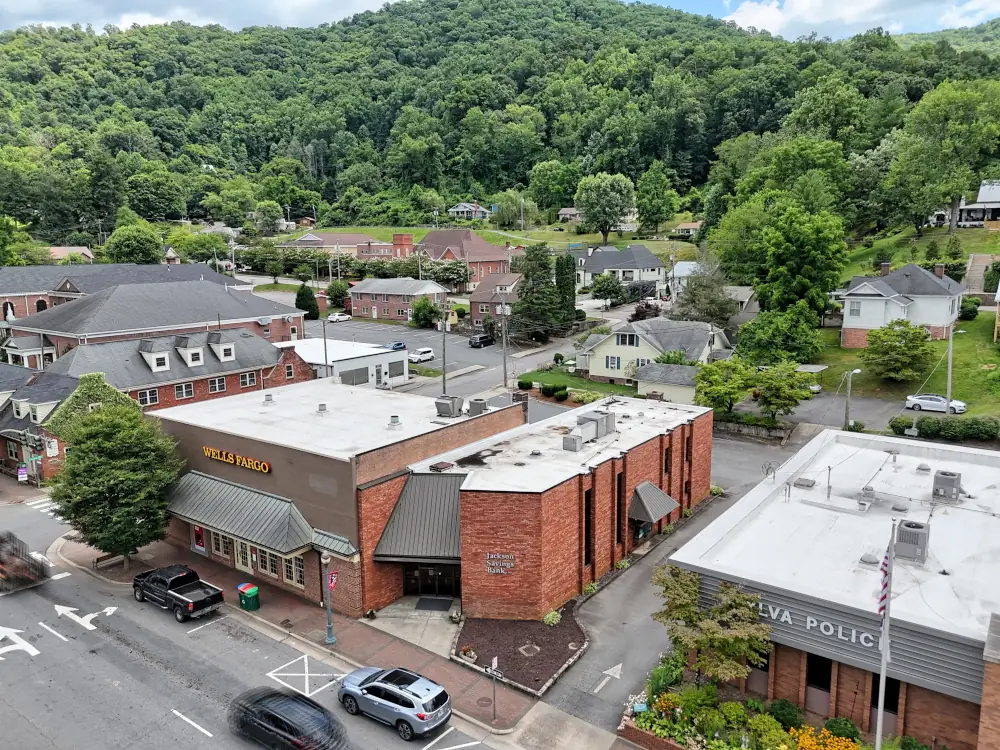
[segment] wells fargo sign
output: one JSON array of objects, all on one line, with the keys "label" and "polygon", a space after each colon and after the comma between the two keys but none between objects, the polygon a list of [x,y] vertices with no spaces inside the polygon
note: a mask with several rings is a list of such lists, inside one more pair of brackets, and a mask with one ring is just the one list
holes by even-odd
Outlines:
[{"label": "wells fargo sign", "polygon": [[269,473],[271,470],[271,465],[265,461],[261,461],[234,453],[220,450],[211,447],[203,446],[204,455],[208,458],[242,467],[263,473]]}]

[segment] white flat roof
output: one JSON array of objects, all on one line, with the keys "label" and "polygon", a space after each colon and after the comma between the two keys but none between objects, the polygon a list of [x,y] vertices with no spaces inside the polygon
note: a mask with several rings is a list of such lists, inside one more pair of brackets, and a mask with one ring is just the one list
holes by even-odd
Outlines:
[{"label": "white flat roof", "polygon": [[[574,409],[534,424],[526,424],[495,436],[414,464],[409,468],[418,473],[431,472],[430,465],[443,462],[455,464],[444,473],[467,474],[462,490],[541,492],[589,470],[610,459],[623,455],[626,451],[692,420],[711,410],[704,407],[620,397],[616,396]],[[563,437],[576,427],[579,417],[599,410],[615,413],[617,431],[584,444],[578,452],[563,449]]]},{"label": "white flat roof", "polygon": [[[288,447],[341,460],[453,425],[469,417],[454,418],[438,417],[434,398],[398,392],[337,384],[326,378],[314,380],[150,412],[161,420],[191,425],[264,442]],[[391,416],[398,416],[401,424],[398,428],[388,428]],[[328,411],[324,416],[318,413],[319,403],[326,403]],[[273,403],[265,406],[264,395],[273,396]]]},{"label": "white flat roof", "polygon": [[[341,361],[379,354],[388,354],[392,351],[376,344],[330,339],[326,339],[326,348],[327,364],[331,365]],[[296,341],[275,343],[278,348],[293,348],[300,357],[311,365],[324,365],[324,340],[320,338],[310,338]],[[406,359],[407,351],[400,351],[401,358]]]},{"label": "white flat roof", "polygon": [[[671,557],[673,562],[714,573],[749,586],[758,583],[876,614],[881,580],[878,564],[862,564],[861,555],[871,553],[880,563],[887,549],[893,520],[926,522],[930,529],[927,561],[923,565],[896,556],[891,605],[891,618],[984,641],[991,613],[1000,610],[1000,488],[1000,452],[930,443],[887,436],[865,436],[831,430],[823,432],[734,505]],[[938,470],[960,473],[964,493],[957,502],[931,501],[934,476]],[[874,502],[863,512],[858,502],[866,485],[874,490]],[[800,479],[816,480],[812,488],[793,486]],[[831,494],[827,495],[827,467],[831,469]],[[890,450],[899,451],[894,464]],[[917,471],[922,463],[931,471]]]}]

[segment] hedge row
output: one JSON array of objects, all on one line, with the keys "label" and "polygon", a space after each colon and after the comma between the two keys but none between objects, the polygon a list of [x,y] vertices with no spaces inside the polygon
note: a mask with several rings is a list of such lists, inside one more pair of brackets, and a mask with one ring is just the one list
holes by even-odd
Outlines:
[{"label": "hedge row", "polygon": [[[956,442],[967,440],[989,441],[997,439],[1000,434],[1000,420],[992,417],[973,417],[965,418],[922,416],[915,421],[919,437],[929,439],[939,438]],[[890,421],[889,426],[894,434],[901,435],[913,425],[912,417],[896,417]]]}]

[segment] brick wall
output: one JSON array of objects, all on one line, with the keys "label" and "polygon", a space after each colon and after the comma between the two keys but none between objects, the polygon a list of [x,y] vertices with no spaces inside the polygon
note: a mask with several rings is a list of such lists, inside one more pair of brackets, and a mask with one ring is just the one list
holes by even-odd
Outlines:
[{"label": "brick wall", "polygon": [[949,327],[947,326],[926,326],[932,340],[940,340],[947,339]]},{"label": "brick wall", "polygon": [[867,348],[867,341],[868,329],[854,328],[843,327],[841,333],[841,346],[844,348]]},{"label": "brick wall", "polygon": [[[58,454],[54,456],[49,456],[44,446],[39,452],[31,451],[35,455],[42,455],[42,460],[37,470],[42,480],[51,479],[61,471],[64,458],[65,444],[43,428],[39,428],[38,432],[46,439],[55,439],[57,443]],[[0,440],[0,460],[7,469],[15,471],[19,463],[26,461],[27,454],[25,446],[13,440]],[[16,445],[18,459],[10,459],[8,452],[8,443]]]},{"label": "brick wall", "polygon": [[984,674],[982,700],[978,733],[979,741],[978,750],[1000,750],[1000,664],[987,660],[984,664]]},{"label": "brick wall", "polygon": [[375,549],[409,476],[405,474],[367,488],[357,490],[358,519],[362,598],[363,609],[380,609],[403,595],[403,572],[401,563],[375,563],[374,558]]},{"label": "brick wall", "polygon": [[407,321],[413,302],[423,296],[432,296],[430,295],[411,296],[397,295],[388,295],[388,302],[383,298],[387,295],[377,294],[377,300],[372,301],[370,293],[352,293],[352,315],[356,317],[403,321]]},{"label": "brick wall", "polygon": [[976,750],[978,742],[978,729],[980,721],[980,706],[910,684],[907,690],[907,702],[904,720],[904,733],[927,745],[931,745],[934,737],[938,748],[945,744],[950,750]]},{"label": "brick wall", "polygon": [[712,411],[696,418],[687,429],[692,438],[692,452],[690,464],[689,479],[691,483],[690,498],[692,507],[696,506],[706,498],[710,496],[711,482],[711,468],[713,425],[714,418]]},{"label": "brick wall", "polygon": [[361,485],[403,469],[410,464],[477,441],[524,424],[527,420],[527,403],[499,409],[492,410],[480,416],[458,420],[454,424],[411,439],[401,441],[357,456],[357,483]]},{"label": "brick wall", "polygon": [[871,685],[872,681],[870,672],[845,664],[840,663],[838,667],[837,689],[835,695],[835,715],[849,718],[859,727],[863,727],[869,714]]},{"label": "brick wall", "polygon": [[773,699],[785,699],[801,706],[799,694],[800,682],[804,675],[801,662],[801,651],[789,647],[776,644],[770,663],[775,671]]},{"label": "brick wall", "polygon": [[[12,305],[15,318],[20,319],[27,317],[48,308],[52,307],[53,304],[49,294],[31,294],[27,295],[9,295],[0,297],[0,312],[6,321],[7,304]],[[44,302],[45,307],[39,309],[38,302]]]},{"label": "brick wall", "polygon": [[580,572],[583,541],[581,520],[583,508],[583,501],[578,478],[573,478],[542,494],[537,509],[541,516],[540,535],[537,543],[541,550],[543,576],[539,582],[541,586],[541,599],[548,611],[561,605],[581,592]]},{"label": "brick wall", "polygon": [[[278,364],[271,368],[266,368],[262,371],[264,388],[272,388],[315,379],[315,373],[311,366],[302,359],[292,347],[282,349]],[[288,377],[287,364],[292,366],[292,377]]]},{"label": "brick wall", "polygon": [[647,750],[683,750],[683,746],[667,738],[661,738],[649,732],[638,729],[630,719],[625,721],[618,732],[618,736],[638,746]]}]

